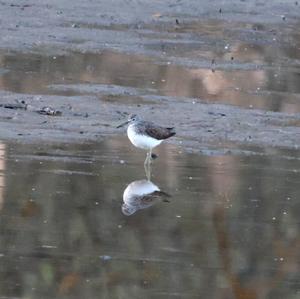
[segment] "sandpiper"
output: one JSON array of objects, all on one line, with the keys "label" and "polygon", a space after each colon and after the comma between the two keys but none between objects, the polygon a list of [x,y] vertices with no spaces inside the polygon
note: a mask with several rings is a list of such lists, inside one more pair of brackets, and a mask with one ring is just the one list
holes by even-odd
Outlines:
[{"label": "sandpiper", "polygon": [[139,148],[145,149],[148,151],[145,163],[150,162],[152,155],[152,149],[157,146],[163,141],[168,138],[176,134],[173,127],[162,127],[152,122],[145,121],[139,118],[135,113],[129,116],[127,121],[116,127],[119,128],[129,123],[127,130],[127,134],[129,139],[133,145]]}]

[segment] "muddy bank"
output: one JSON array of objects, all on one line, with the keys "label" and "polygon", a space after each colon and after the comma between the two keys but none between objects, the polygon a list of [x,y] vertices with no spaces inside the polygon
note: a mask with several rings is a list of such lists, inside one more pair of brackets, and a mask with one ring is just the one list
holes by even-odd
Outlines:
[{"label": "muddy bank", "polygon": [[[208,148],[223,148],[231,150],[243,145],[254,146],[267,146],[283,148],[298,149],[300,145],[300,136],[299,132],[300,118],[299,114],[295,115],[249,109],[247,110],[227,105],[213,104],[208,105],[189,98],[178,98],[162,96],[144,95],[138,96],[139,104],[128,102],[124,103],[105,100],[105,94],[66,97],[60,96],[40,95],[36,96],[7,93],[1,93],[0,122],[0,134],[2,139],[12,139],[24,142],[76,142],[95,141],[112,134],[124,134],[124,130],[117,130],[116,125],[126,117],[128,113],[136,112],[146,119],[156,121],[163,125],[172,125],[176,127],[177,133],[177,139],[169,140],[183,148],[199,152]],[[59,115],[49,115],[41,114],[41,109],[50,106],[55,111],[60,111]],[[8,104],[17,104],[20,100],[27,105],[13,109]],[[123,97],[121,87],[119,99]],[[101,89],[98,85],[97,90]],[[144,100],[147,104],[143,105]]]},{"label": "muddy bank", "polygon": [[[235,0],[227,1],[202,1],[200,5],[198,0],[182,1],[137,1],[133,0],[125,1],[100,1],[86,0],[82,1],[56,0],[46,3],[42,0],[30,2],[24,1],[10,1],[4,0],[0,2],[1,27],[0,44],[3,49],[31,50],[37,47],[42,48],[49,53],[50,48],[58,50],[62,49],[79,48],[83,51],[98,50],[102,48],[113,48],[123,50],[137,51],[152,40],[142,34],[152,34],[162,35],[170,35],[174,29],[179,29],[182,24],[194,21],[220,20],[220,21],[259,24],[258,31],[264,29],[260,24],[271,24],[297,21],[300,9],[297,1],[239,1]],[[169,22],[178,27],[172,26],[170,33]]]},{"label": "muddy bank", "polygon": [[115,128],[117,122],[133,112],[164,125],[175,125],[178,137],[172,141],[186,149],[198,151],[210,148],[225,148],[232,149],[243,146],[253,146],[298,149],[300,145],[300,104],[299,73],[300,65],[299,6],[297,2],[268,1],[264,3],[256,1],[227,1],[223,3],[211,2],[199,5],[197,1],[169,1],[145,3],[141,1],[114,2],[118,10],[108,1],[83,1],[74,4],[69,1],[52,1],[50,5],[38,0],[33,3],[1,1],[0,54],[0,139],[27,142],[82,142],[100,139],[111,134],[124,134]]}]

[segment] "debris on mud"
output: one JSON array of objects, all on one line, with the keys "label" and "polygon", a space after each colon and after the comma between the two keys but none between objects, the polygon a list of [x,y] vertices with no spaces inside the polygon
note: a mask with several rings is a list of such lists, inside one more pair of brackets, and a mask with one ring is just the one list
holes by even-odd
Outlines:
[{"label": "debris on mud", "polygon": [[19,101],[21,102],[11,103],[0,104],[0,108],[1,107],[8,109],[20,109],[27,110],[27,104],[23,101]]},{"label": "debris on mud", "polygon": [[53,116],[61,116],[62,114],[62,112],[58,110],[56,110],[50,107],[44,107],[36,111],[39,113],[39,114]]}]

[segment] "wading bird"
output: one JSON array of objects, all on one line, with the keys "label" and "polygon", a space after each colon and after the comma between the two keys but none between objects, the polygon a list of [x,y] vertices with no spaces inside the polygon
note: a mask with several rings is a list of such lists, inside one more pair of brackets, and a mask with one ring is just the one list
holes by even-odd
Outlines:
[{"label": "wading bird", "polygon": [[173,127],[162,127],[152,122],[141,120],[137,115],[133,114],[129,116],[127,121],[116,127],[119,128],[128,124],[127,133],[129,139],[134,146],[147,150],[147,156],[145,161],[145,165],[150,163],[152,156],[152,149],[157,146],[163,141],[176,134]]}]

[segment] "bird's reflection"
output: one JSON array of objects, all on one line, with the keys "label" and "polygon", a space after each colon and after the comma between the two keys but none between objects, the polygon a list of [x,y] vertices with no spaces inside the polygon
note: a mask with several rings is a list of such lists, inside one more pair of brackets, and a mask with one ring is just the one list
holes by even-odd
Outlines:
[{"label": "bird's reflection", "polygon": [[124,215],[129,216],[133,214],[139,210],[148,208],[160,200],[167,202],[170,195],[162,191],[153,183],[149,180],[140,180],[134,181],[128,185],[123,194],[123,198],[122,211]]}]

